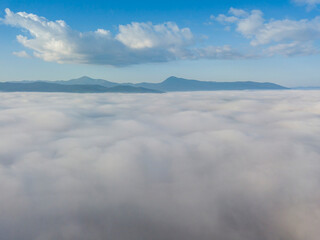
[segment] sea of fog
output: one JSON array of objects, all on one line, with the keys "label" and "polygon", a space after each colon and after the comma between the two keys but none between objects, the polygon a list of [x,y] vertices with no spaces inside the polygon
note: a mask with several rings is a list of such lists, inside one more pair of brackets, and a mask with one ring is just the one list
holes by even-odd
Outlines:
[{"label": "sea of fog", "polygon": [[0,240],[210,240],[319,240],[320,232],[320,91],[223,91],[209,92],[150,94],[99,94],[29,93],[0,93]]}]

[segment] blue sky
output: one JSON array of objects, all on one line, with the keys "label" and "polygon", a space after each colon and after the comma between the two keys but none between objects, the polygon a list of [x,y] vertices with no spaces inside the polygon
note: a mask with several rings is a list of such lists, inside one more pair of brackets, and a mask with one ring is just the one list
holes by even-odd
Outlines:
[{"label": "blue sky", "polygon": [[82,0],[56,1],[2,0],[0,4],[0,81],[25,80],[51,80],[77,78],[83,75],[121,82],[160,81],[171,75],[202,80],[223,81],[270,81],[289,86],[320,85],[320,54],[319,50],[320,30],[320,0],[256,1],[128,1],[92,1]]}]

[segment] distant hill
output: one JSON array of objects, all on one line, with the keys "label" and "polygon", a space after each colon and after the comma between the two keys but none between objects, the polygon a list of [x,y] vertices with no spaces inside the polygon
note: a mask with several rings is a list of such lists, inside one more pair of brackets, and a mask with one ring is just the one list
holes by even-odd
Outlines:
[{"label": "distant hill", "polygon": [[289,89],[287,88],[273,83],[265,82],[266,83],[248,81],[242,82],[223,82],[203,81],[184,79],[185,78],[170,77],[162,82],[158,83],[150,83],[146,82],[142,83],[128,83],[122,84],[100,79],[95,79],[85,76],[83,77],[66,81],[30,81],[10,82],[0,83],[0,91],[18,91],[41,92],[71,92],[88,93],[111,92],[134,93],[157,93],[162,92],[185,91],[207,91],[230,90],[278,90]]},{"label": "distant hill", "polygon": [[103,86],[97,85],[67,85],[55,83],[41,82],[29,82],[25,83],[19,82],[20,83],[8,82],[0,82],[0,91],[5,92],[57,92],[80,93],[101,93],[112,92],[117,93],[115,92],[124,93],[160,93],[160,91],[140,87],[126,86],[117,86],[108,88]]},{"label": "distant hill", "polygon": [[205,81],[191,80],[180,78],[174,77],[170,77],[164,81],[160,83],[141,83],[133,85],[163,91],[206,91],[229,90],[277,90],[286,89],[288,88],[273,83],[269,83],[251,82],[250,81],[244,82],[213,82]]},{"label": "distant hill", "polygon": [[118,85],[120,84],[116,83],[101,79],[93,79],[89,77],[85,76],[83,76],[83,77],[75,79],[73,79],[65,81],[57,81],[53,82],[56,83],[66,85],[98,85],[106,87],[113,87]]},{"label": "distant hill", "polygon": [[266,82],[264,83],[248,81],[242,82],[219,82],[207,81],[191,80],[172,76],[168,78],[162,82],[158,83],[150,83],[146,82],[142,83],[129,83],[121,84],[100,79],[92,79],[88,77],[84,77],[67,81],[56,81],[55,83],[71,84],[75,83],[80,84],[95,84],[108,87],[109,86],[128,86],[139,87],[161,91],[165,92],[178,91],[206,91],[229,90],[275,90],[288,89],[288,88],[272,83]]},{"label": "distant hill", "polygon": [[107,92],[112,92],[129,93],[163,93],[163,91],[151,89],[146,88],[142,87],[131,86],[125,85],[116,85],[118,86],[113,86],[115,87],[108,88]]}]

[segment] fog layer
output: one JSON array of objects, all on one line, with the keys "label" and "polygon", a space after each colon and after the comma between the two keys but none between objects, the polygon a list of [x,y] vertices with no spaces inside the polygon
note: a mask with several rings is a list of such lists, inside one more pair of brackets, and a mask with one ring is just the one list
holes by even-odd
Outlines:
[{"label": "fog layer", "polygon": [[0,240],[9,240],[176,240],[319,240],[320,231],[320,91],[244,91],[240,92],[181,93],[132,95],[128,94],[53,94],[31,93],[0,93]]}]

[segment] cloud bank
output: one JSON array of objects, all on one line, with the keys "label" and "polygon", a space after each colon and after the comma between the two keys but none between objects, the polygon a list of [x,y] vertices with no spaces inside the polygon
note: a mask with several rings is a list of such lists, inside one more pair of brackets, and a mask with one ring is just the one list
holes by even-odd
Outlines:
[{"label": "cloud bank", "polygon": [[273,19],[269,20],[264,19],[262,10],[253,10],[249,12],[239,9],[230,8],[228,15],[222,14],[212,18],[221,23],[229,25],[231,24],[235,25],[235,30],[247,39],[250,39],[250,44],[255,47],[260,46],[266,46],[265,53],[268,55],[272,55],[277,54],[289,56],[298,55],[306,55],[319,54],[319,49],[314,46],[315,42],[320,40],[320,16],[310,19],[292,20],[288,19],[276,20]]},{"label": "cloud bank", "polygon": [[[119,25],[115,33],[105,29],[99,29],[89,32],[80,32],[73,29],[63,20],[50,21],[43,17],[23,12],[14,13],[9,9],[5,10],[5,17],[0,21],[7,25],[22,29],[25,33],[17,36],[17,41],[30,51],[22,51],[12,53],[19,57],[28,57],[33,56],[49,62],[121,66],[157,62],[165,62],[179,60],[212,59],[242,59],[263,58],[277,55],[290,56],[319,54],[320,50],[317,46],[320,39],[320,15],[310,19],[291,20],[287,18],[278,20],[272,19],[265,19],[262,11],[257,9],[250,11],[230,7],[228,14],[211,15],[210,19],[225,25],[228,32],[232,29],[251,42],[245,53],[241,50],[236,50],[236,46],[225,45],[215,46],[198,41],[199,37],[195,37],[190,28],[180,28],[175,22],[166,22],[159,24],[154,24],[150,22],[135,22],[125,25]],[[312,6],[317,3],[309,1],[308,5]]]},{"label": "cloud bank", "polygon": [[320,219],[320,128],[319,119],[320,101],[319,92],[289,91],[272,91],[264,92],[245,91],[239,92],[181,93],[131,95],[127,94],[74,94],[0,93],[0,231],[2,240],[85,240],[89,239],[98,240],[111,239],[120,240],[156,239],[249,240],[318,240],[320,233],[319,227]]},{"label": "cloud bank", "polygon": [[[234,54],[236,59],[240,55],[227,46],[215,47],[211,47],[210,51],[195,47],[195,41],[192,33],[189,28],[179,28],[175,22],[168,22],[155,25],[149,22],[143,23],[134,22],[130,24],[119,26],[119,31],[114,37],[110,31],[103,29],[99,29],[92,32],[81,32],[74,30],[62,20],[50,21],[43,17],[23,12],[14,13],[9,9],[5,9],[6,14],[4,19],[0,20],[8,25],[17,27],[25,30],[30,34],[24,35],[18,35],[17,40],[25,47],[33,51],[33,55],[38,58],[48,61],[62,63],[99,64],[104,65],[123,66],[135,64],[154,62],[164,62],[182,59],[213,58],[231,58]],[[198,51],[207,53],[199,56]]]}]

